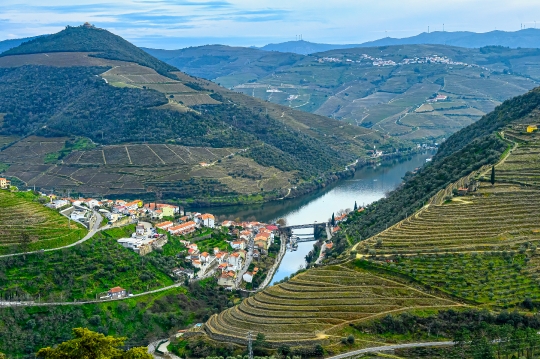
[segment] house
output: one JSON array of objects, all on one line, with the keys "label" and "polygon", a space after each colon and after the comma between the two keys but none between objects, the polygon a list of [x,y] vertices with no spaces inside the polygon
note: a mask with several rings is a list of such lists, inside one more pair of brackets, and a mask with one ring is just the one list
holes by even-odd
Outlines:
[{"label": "house", "polygon": [[230,227],[235,225],[235,222],[234,221],[226,220],[227,221],[223,221],[221,225],[223,226],[221,227]]},{"label": "house", "polygon": [[196,223],[193,221],[188,221],[190,222],[183,223],[179,225],[168,228],[168,230],[171,234],[176,235],[181,235],[190,233],[195,231],[196,229]]},{"label": "house", "polygon": [[136,200],[125,204],[125,207],[129,210],[135,210],[139,208],[143,207],[143,201],[139,200]]},{"label": "house", "polygon": [[216,254],[216,257],[218,261],[218,263],[223,264],[221,263],[226,263],[228,262],[229,254],[226,252],[220,252]]},{"label": "house", "polygon": [[111,299],[118,299],[123,298],[127,296],[127,292],[126,290],[118,286],[111,289],[107,292],[108,297]]},{"label": "house", "polygon": [[329,243],[327,243],[325,244],[326,250],[331,250],[333,247],[333,243],[331,242]]},{"label": "house", "polygon": [[184,276],[190,279],[194,278],[194,271],[190,269],[181,268],[181,267],[179,268],[174,268],[172,271],[173,275],[180,277]]},{"label": "house", "polygon": [[143,236],[145,234],[146,230],[144,225],[140,224],[139,223],[136,227],[136,230],[135,235],[138,236]]},{"label": "house", "polygon": [[252,232],[248,230],[244,230],[240,232],[240,239],[248,240],[252,238]]},{"label": "house", "polygon": [[260,254],[259,250],[255,249],[253,251],[253,259],[258,260],[259,260],[261,255]]},{"label": "house", "polygon": [[232,253],[228,258],[228,263],[233,269],[238,271],[239,270],[242,268],[242,264],[243,260],[240,254],[241,253],[236,252],[234,253]]},{"label": "house", "polygon": [[5,189],[9,187],[11,183],[10,181],[5,178],[0,178],[0,187],[1,189]]},{"label": "house", "polygon": [[95,199],[92,199],[90,198],[83,202],[88,208],[92,209],[96,207],[100,207],[102,204],[101,202]]},{"label": "house", "polygon": [[200,259],[202,263],[209,263],[211,261],[211,257],[209,253],[208,252],[204,252],[200,254]]},{"label": "house", "polygon": [[247,272],[242,276],[244,277],[242,277],[244,281],[248,283],[252,283],[253,277],[254,276],[252,272]]},{"label": "house", "polygon": [[235,285],[235,281],[234,281],[236,277],[236,273],[233,271],[223,272],[222,274],[218,279],[218,285],[226,286],[231,287]]},{"label": "house", "polygon": [[220,249],[217,247],[216,246],[213,250],[214,255],[218,255],[216,254],[220,253]]},{"label": "house", "polygon": [[117,213],[109,213],[111,212],[105,214],[105,215],[109,222],[112,223],[117,222],[120,217],[121,216]]},{"label": "house", "polygon": [[55,200],[48,204],[47,205],[47,206],[54,209],[58,209],[68,205],[70,203],[66,200]]},{"label": "house", "polygon": [[157,209],[162,210],[164,214],[164,216],[169,216],[171,217],[177,215],[175,214],[180,214],[180,208],[177,206],[172,205],[168,204],[157,204]]},{"label": "house", "polygon": [[[268,249],[270,246],[272,242],[274,235],[271,233],[265,232],[261,232],[256,235],[254,240],[255,244],[259,244],[259,248]],[[263,245],[262,242],[266,242]]]},{"label": "house", "polygon": [[70,218],[71,220],[80,221],[86,221],[87,211],[85,210],[75,210],[70,214]]},{"label": "house", "polygon": [[458,194],[459,196],[463,196],[467,195],[468,191],[468,188],[461,187],[463,188],[458,188]]},{"label": "house", "polygon": [[[527,128],[527,133],[531,133],[537,130],[537,125],[529,125]],[[1,187],[1,183],[0,181],[0,185]],[[0,180],[1,182],[1,178]]]},{"label": "house", "polygon": [[336,224],[344,221],[347,219],[347,214],[344,214],[340,216],[334,218]]},{"label": "house", "polygon": [[210,228],[214,228],[214,224],[215,218],[212,214],[204,214],[200,216],[200,224],[201,224],[206,227]]},{"label": "house", "polygon": [[238,240],[240,241],[234,241],[230,243],[231,247],[234,249],[245,249],[246,247],[246,241],[242,240]]},{"label": "house", "polygon": [[202,264],[200,260],[193,260],[192,263],[192,265],[196,268],[200,269],[202,266]]},{"label": "house", "polygon": [[170,221],[164,221],[166,222],[162,222],[156,225],[156,228],[163,230],[166,230],[174,225],[174,223]]}]

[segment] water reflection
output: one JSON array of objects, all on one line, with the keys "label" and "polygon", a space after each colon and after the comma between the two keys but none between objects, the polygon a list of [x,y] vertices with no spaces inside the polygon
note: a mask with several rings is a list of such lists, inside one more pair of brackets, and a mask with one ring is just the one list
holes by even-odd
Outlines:
[{"label": "water reflection", "polygon": [[[259,221],[266,222],[271,222],[284,217],[289,225],[328,221],[333,213],[342,209],[353,208],[355,200],[359,206],[371,203],[383,197],[398,186],[401,182],[404,174],[424,165],[426,159],[433,156],[433,152],[427,152],[422,154],[417,154],[409,158],[397,160],[374,167],[366,167],[357,171],[354,177],[339,182],[300,198],[255,205],[234,206],[226,207],[206,208],[201,210],[220,216],[225,216],[233,218],[239,217],[243,219],[254,218]],[[274,276],[272,283],[292,274],[305,264],[305,257],[313,248],[313,242],[299,243],[297,251],[286,253],[278,270]],[[310,233],[302,230],[294,233]]]}]

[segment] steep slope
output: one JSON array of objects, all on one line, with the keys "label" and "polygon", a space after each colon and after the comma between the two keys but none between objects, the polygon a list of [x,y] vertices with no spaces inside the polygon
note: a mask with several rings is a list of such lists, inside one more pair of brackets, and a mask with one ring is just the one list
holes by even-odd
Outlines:
[{"label": "steep slope", "polygon": [[[537,86],[540,76],[535,65],[540,55],[540,49],[515,49],[496,47],[486,47],[479,49],[470,49],[440,45],[395,45],[397,46],[343,49],[303,56],[286,53],[218,46],[208,46],[171,51],[161,50],[155,55],[172,64],[180,65],[183,71],[203,77],[239,92],[271,102],[333,118],[405,141],[420,143],[440,142],[458,130],[478,120],[504,100],[523,93]],[[387,148],[378,146],[382,151],[387,152]],[[434,99],[435,95],[441,95],[438,100]]]},{"label": "steep slope", "polygon": [[20,55],[41,53],[64,52],[97,52],[93,56],[109,59],[119,60],[137,63],[152,68],[162,74],[175,70],[175,68],[156,59],[137,47],[124,40],[124,39],[105,30],[97,28],[89,24],[77,27],[67,26],[66,29],[58,33],[47,36],[37,38],[23,43],[19,46],[4,52],[0,56]]},{"label": "steep slope", "polygon": [[34,37],[30,37],[26,38],[16,39],[11,39],[0,41],[0,54],[8,50],[16,47],[20,45],[25,42],[26,42],[36,38]]},{"label": "steep slope", "polygon": [[[337,121],[314,115],[300,113],[227,90],[208,82],[185,74],[153,57],[117,36],[87,24],[79,27],[69,27],[57,34],[33,40],[0,55],[0,113],[2,118],[0,133],[8,144],[17,135],[25,138],[0,152],[0,161],[10,166],[5,175],[19,179],[23,185],[59,190],[69,190],[92,196],[98,195],[172,199],[186,203],[194,201],[228,203],[259,201],[279,198],[290,191],[293,196],[302,193],[314,184],[336,179],[347,165],[363,155],[374,142],[394,143],[364,129],[347,127],[336,130],[341,124]],[[26,149],[32,148],[35,157],[29,158]],[[80,142],[78,138],[90,138],[90,142]],[[46,141],[42,136],[55,137]],[[77,143],[92,143],[81,147]],[[298,190],[288,191],[293,185]]]}]

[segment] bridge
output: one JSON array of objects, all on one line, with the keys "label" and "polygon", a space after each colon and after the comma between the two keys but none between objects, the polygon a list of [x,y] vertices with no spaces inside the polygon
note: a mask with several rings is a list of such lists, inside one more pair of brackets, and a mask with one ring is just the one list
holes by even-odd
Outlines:
[{"label": "bridge", "polygon": [[314,222],[316,223],[309,224],[305,224],[286,226],[280,227],[280,230],[286,231],[287,230],[301,229],[310,228],[315,228],[319,226],[323,226],[326,227],[328,223],[329,222],[320,222],[322,223]]},{"label": "bridge", "polygon": [[313,236],[308,238],[298,238],[297,243],[306,242],[310,242],[315,241],[325,232],[329,222],[314,222],[316,223],[285,226],[279,228],[279,231],[284,234],[288,237],[290,237],[292,233],[292,230],[298,229],[302,229],[313,228]]}]

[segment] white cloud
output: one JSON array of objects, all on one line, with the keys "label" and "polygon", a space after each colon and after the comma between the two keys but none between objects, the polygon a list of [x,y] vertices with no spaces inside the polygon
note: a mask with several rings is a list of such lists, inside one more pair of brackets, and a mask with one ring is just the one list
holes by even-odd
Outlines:
[{"label": "white cloud", "polygon": [[527,26],[534,26],[535,19],[530,14],[540,13],[540,2],[531,0],[455,0],[439,2],[431,0],[294,0],[93,0],[79,1],[57,0],[44,5],[42,0],[27,0],[24,4],[13,0],[3,0],[0,6],[0,38],[23,37],[59,31],[67,24],[74,25],[89,21],[106,28],[137,43],[142,41],[147,47],[152,39],[157,37],[216,39],[231,39],[230,44],[248,44],[261,45],[269,41],[283,41],[295,39],[295,35],[302,34],[304,39],[313,41],[339,43],[358,43],[386,36],[399,37],[411,36],[426,30],[442,30],[443,22],[447,31],[465,30],[482,32],[496,29],[505,30],[518,30],[523,22]]}]

